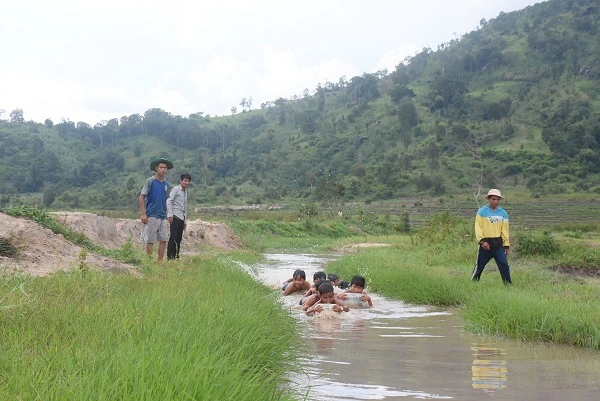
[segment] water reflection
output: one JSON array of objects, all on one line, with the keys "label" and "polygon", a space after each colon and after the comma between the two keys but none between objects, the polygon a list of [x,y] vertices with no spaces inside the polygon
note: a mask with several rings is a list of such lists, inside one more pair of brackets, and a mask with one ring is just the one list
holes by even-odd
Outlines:
[{"label": "water reflection", "polygon": [[495,390],[506,388],[507,378],[507,362],[503,359],[506,354],[504,350],[486,345],[482,344],[474,344],[471,350],[475,352],[472,367],[472,386],[476,389],[481,389],[488,393],[493,394]]},{"label": "water reflection", "polygon": [[[569,401],[596,400],[598,396],[600,381],[596,374],[600,369],[600,352],[539,344],[524,344],[501,339],[477,336],[464,329],[464,322],[449,310],[407,304],[371,294],[374,306],[368,309],[358,309],[330,318],[323,316],[308,317],[298,309],[299,295],[281,298],[281,303],[300,321],[306,357],[301,362],[305,374],[292,378],[303,394],[308,391],[307,400],[382,400],[431,399],[480,400],[484,397],[492,397],[496,400]],[[269,286],[277,286],[290,277],[294,269],[304,269],[308,278],[319,270],[323,270],[329,258],[306,255],[266,255],[269,262],[257,268],[259,279]]]}]

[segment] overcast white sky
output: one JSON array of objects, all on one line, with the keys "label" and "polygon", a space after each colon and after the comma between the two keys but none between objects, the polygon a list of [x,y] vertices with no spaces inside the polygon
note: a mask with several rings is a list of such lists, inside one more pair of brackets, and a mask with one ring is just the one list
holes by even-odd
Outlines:
[{"label": "overcast white sky", "polygon": [[0,0],[0,109],[7,111],[0,118],[7,119],[11,110],[22,108],[26,119],[41,122],[50,117],[56,124],[62,118],[94,124],[101,120],[142,112],[154,107],[185,116],[200,111],[214,115],[229,114],[232,106],[238,106],[242,98],[253,97],[253,108],[259,108],[261,102],[301,94],[305,87],[312,91],[317,84],[387,68],[390,72],[405,57],[426,46],[436,49],[438,44],[475,29],[482,18],[495,18],[501,11],[510,12],[540,2],[533,0],[228,0],[215,1],[189,0],[157,1],[153,0]]}]

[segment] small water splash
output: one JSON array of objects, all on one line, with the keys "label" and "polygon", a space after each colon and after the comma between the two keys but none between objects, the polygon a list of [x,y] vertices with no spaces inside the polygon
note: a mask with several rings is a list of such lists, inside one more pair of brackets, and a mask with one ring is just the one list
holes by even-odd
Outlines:
[{"label": "small water splash", "polygon": [[314,386],[311,393],[313,397],[318,397],[312,399],[325,400],[333,399],[331,397],[337,398],[341,395],[345,397],[349,400],[381,400],[392,397],[408,397],[416,399],[452,399],[453,397],[436,394],[431,394],[423,391],[415,390],[399,390],[381,385],[340,383],[323,379],[315,381]]},{"label": "small water splash", "polygon": [[244,263],[239,261],[232,261],[237,265],[254,279],[258,281],[260,280],[260,279],[256,273],[255,273],[251,267]]}]

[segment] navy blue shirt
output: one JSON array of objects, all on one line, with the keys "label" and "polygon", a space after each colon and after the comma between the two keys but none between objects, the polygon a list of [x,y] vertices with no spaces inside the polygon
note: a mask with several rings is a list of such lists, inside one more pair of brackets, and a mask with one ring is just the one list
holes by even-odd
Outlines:
[{"label": "navy blue shirt", "polygon": [[146,196],[145,200],[146,204],[146,215],[149,217],[153,217],[161,219],[167,219],[166,201],[168,197],[168,190],[169,184],[166,180],[161,182],[154,177],[150,177],[145,183],[140,194]]}]

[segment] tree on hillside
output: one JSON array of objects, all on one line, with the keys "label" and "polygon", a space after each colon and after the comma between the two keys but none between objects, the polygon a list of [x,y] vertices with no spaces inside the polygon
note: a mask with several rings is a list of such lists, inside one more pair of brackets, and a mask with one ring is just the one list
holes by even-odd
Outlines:
[{"label": "tree on hillside", "polygon": [[25,122],[23,110],[18,108],[17,108],[10,113],[10,120],[8,120],[12,123],[23,123]]},{"label": "tree on hillside", "polygon": [[119,134],[126,137],[131,136],[137,136],[143,134],[143,119],[141,115],[136,113],[129,116],[125,116],[121,117],[119,127]]},{"label": "tree on hillside", "polygon": [[308,109],[302,112],[300,119],[300,127],[302,131],[306,134],[312,134],[316,132],[318,127],[318,123],[319,115],[317,111]]},{"label": "tree on hillside", "polygon": [[180,147],[189,149],[193,149],[198,148],[201,144],[201,139],[199,133],[200,130],[196,121],[187,119],[176,124],[175,131],[174,144]]},{"label": "tree on hillside", "polygon": [[363,102],[367,102],[379,98],[380,94],[378,87],[379,80],[375,74],[370,74],[366,73],[361,76],[356,76],[351,79],[347,87],[347,91],[354,106],[355,106]]},{"label": "tree on hillside", "polygon": [[396,84],[397,85],[392,86],[388,92],[392,99],[395,103],[399,103],[404,100],[408,99],[412,99],[415,95],[413,91],[405,86]]},{"label": "tree on hillside", "polygon": [[48,207],[54,202],[56,198],[56,194],[53,187],[51,183],[46,183],[43,190],[43,204],[47,207]]},{"label": "tree on hillside", "polygon": [[60,123],[56,124],[55,128],[56,127],[59,133],[63,138],[67,136],[76,132],[76,128],[74,122],[67,118],[62,118]]},{"label": "tree on hillside", "polygon": [[467,85],[463,80],[453,77],[449,77],[439,76],[432,82],[429,96],[430,108],[433,112],[438,111],[444,116],[447,109],[451,104],[454,108],[462,106],[462,96],[467,90]]},{"label": "tree on hillside", "polygon": [[427,149],[428,163],[430,170],[437,170],[439,167],[439,150],[437,145],[435,141],[431,140],[429,144]]},{"label": "tree on hillside", "polygon": [[398,107],[398,117],[400,121],[403,130],[409,130],[419,124],[419,120],[414,103],[409,100],[401,103]]},{"label": "tree on hillside", "polygon": [[143,122],[143,127],[146,133],[156,134],[155,135],[159,134],[163,136],[171,136],[173,132],[174,120],[172,114],[163,110],[159,108],[153,108],[148,110],[144,113]]},{"label": "tree on hillside", "polygon": [[320,83],[317,88],[317,109],[319,113],[323,113],[325,106],[325,90],[321,87]]}]

